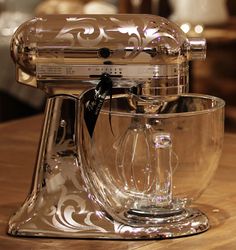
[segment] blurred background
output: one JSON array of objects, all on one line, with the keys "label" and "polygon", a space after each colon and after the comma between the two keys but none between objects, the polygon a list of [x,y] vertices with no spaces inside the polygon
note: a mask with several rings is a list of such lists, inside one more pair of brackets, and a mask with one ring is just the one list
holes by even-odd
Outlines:
[{"label": "blurred background", "polygon": [[190,91],[200,93],[214,95],[223,98],[226,102],[226,131],[236,132],[236,65],[235,61],[236,57],[236,0],[131,0],[29,0],[0,0],[0,53],[1,57],[0,66],[0,122],[4,122],[15,119],[44,112],[45,95],[39,90],[24,86],[16,83],[15,78],[15,68],[10,58],[9,45],[12,34],[21,23],[34,16],[44,14],[94,14],[135,13],[148,13],[162,16],[177,22],[185,33],[190,36],[202,36],[206,38],[208,46],[206,61],[197,61],[190,64]]}]

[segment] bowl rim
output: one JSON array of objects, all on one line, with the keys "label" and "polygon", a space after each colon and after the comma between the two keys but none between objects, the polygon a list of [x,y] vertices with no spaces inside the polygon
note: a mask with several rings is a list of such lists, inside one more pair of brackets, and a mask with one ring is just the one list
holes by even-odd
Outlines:
[{"label": "bowl rim", "polygon": [[[142,116],[156,118],[164,118],[162,119],[176,117],[182,116],[181,117],[201,115],[205,114],[209,114],[221,109],[223,110],[225,106],[225,101],[222,99],[218,97],[204,94],[194,93],[188,93],[186,94],[181,94],[177,96],[182,97],[192,97],[202,99],[206,99],[210,100],[215,104],[211,108],[207,108],[202,110],[182,112],[171,113],[159,114],[151,113],[153,114],[148,113],[144,114],[145,113],[139,113],[122,111],[106,110],[102,107],[101,113],[106,114],[110,114],[113,116],[129,116],[127,117]],[[118,96],[114,98],[120,98],[122,97],[118,95]]]}]

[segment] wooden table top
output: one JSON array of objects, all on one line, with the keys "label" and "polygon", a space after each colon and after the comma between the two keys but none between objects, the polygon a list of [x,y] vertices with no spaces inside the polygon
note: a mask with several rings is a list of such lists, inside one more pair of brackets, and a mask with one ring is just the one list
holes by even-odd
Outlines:
[{"label": "wooden table top", "polygon": [[124,250],[133,249],[137,250],[162,249],[189,249],[193,250],[216,249],[236,249],[236,134],[225,134],[224,148],[219,167],[210,185],[197,202],[200,209],[207,214],[210,220],[211,227],[207,232],[189,237],[175,238],[176,239],[136,241],[138,240],[92,240],[70,239],[35,238],[17,237],[13,237],[6,234],[7,223],[9,218],[25,199],[30,188],[40,132],[42,121],[42,116],[38,116],[2,124],[0,126],[0,193],[1,197],[0,202],[0,250],[25,249],[83,249],[81,250],[94,249]]}]

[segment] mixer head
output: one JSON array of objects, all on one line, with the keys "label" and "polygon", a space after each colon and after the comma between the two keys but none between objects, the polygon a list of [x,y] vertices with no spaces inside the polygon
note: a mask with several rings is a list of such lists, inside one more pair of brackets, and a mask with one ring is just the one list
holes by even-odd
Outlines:
[{"label": "mixer head", "polygon": [[20,26],[12,39],[11,48],[12,57],[16,64],[18,82],[43,89],[47,92],[60,93],[68,92],[79,93],[96,85],[102,74],[107,73],[113,80],[115,86],[132,86],[141,83],[153,84],[164,91],[164,95],[169,93],[174,94],[188,92],[188,61],[195,59],[205,59],[206,41],[199,38],[189,39],[177,25],[161,17],[149,15],[56,15],[37,17]]}]

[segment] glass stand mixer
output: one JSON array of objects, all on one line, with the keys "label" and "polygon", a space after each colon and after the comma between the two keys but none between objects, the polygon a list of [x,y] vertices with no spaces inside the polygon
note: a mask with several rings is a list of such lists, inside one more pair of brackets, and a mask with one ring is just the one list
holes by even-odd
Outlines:
[{"label": "glass stand mixer", "polygon": [[12,37],[11,50],[13,59],[16,64],[17,82],[42,89],[48,96],[43,126],[31,191],[25,202],[10,219],[8,233],[17,236],[33,236],[87,238],[131,239],[168,238],[195,234],[208,230],[209,224],[206,215],[190,205],[205,189],[217,167],[222,147],[223,135],[224,101],[215,97],[196,94],[188,94],[188,60],[205,59],[205,40],[198,38],[187,38],[178,26],[161,17],[146,15],[59,15],[37,17],[21,25]]}]

